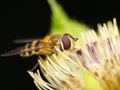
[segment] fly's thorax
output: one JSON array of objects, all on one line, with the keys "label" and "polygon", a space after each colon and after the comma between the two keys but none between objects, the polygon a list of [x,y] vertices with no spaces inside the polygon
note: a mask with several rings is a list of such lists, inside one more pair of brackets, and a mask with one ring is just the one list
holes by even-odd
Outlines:
[{"label": "fly's thorax", "polygon": [[48,43],[51,36],[49,35],[48,35],[43,38],[43,42],[44,42]]},{"label": "fly's thorax", "polygon": [[60,43],[61,37],[63,36],[59,35],[54,35],[50,37],[49,42],[50,43],[54,45],[59,45]]}]

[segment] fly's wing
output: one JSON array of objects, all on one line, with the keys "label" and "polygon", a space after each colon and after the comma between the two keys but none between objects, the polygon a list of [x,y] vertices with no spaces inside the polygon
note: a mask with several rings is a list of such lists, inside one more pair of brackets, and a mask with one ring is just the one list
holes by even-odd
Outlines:
[{"label": "fly's wing", "polygon": [[15,55],[20,54],[20,51],[25,47],[21,47],[14,49],[5,53],[1,54],[2,57],[11,56]]},{"label": "fly's wing", "polygon": [[27,39],[18,39],[13,41],[13,42],[18,44],[29,43],[34,42],[32,41],[38,40],[42,42],[42,39],[38,38],[31,38]]},{"label": "fly's wing", "polygon": [[32,44],[33,43],[27,44],[26,45],[12,50],[5,53],[1,54],[1,56],[6,57],[7,56],[11,56],[15,55],[26,52],[29,52],[33,50],[37,50],[36,51],[40,49],[47,48],[51,48],[55,46],[53,45],[49,45],[48,43],[40,42],[42,43],[38,43],[38,45],[36,45],[33,47],[31,46]]}]

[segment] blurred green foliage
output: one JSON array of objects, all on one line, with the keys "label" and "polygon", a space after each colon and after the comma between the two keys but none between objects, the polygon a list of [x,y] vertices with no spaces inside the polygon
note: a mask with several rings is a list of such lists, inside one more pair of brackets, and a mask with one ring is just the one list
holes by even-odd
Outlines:
[{"label": "blurred green foliage", "polygon": [[51,21],[52,19],[51,24],[51,32],[49,33],[54,34],[61,34],[68,33],[74,36],[74,37],[78,37],[80,34],[80,32],[83,32],[89,30],[89,27],[84,24],[81,23],[74,20],[70,19],[63,9],[56,1],[57,0],[48,0],[48,2],[51,8],[52,14]]}]

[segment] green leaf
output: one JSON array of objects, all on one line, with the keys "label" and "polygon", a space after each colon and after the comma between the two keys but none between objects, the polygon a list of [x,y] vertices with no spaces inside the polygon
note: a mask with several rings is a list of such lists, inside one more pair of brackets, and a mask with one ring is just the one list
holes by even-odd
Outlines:
[{"label": "green leaf", "polygon": [[51,24],[51,32],[49,33],[54,34],[61,34],[68,33],[76,37],[80,35],[80,32],[83,32],[89,29],[86,25],[78,22],[69,18],[61,6],[54,0],[48,0],[50,6],[52,11],[52,15],[51,19],[52,17],[51,21],[52,19]]}]

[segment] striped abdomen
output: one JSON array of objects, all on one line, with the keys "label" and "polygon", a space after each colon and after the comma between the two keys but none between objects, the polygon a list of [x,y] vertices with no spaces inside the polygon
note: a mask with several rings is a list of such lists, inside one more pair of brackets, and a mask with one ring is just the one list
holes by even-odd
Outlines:
[{"label": "striped abdomen", "polygon": [[24,57],[28,57],[34,55],[48,55],[52,53],[52,50],[50,49],[53,49],[53,46],[47,43],[43,42],[40,41],[40,40],[36,40],[31,43],[29,44],[26,44],[24,48],[21,49],[21,51],[20,56]]}]

